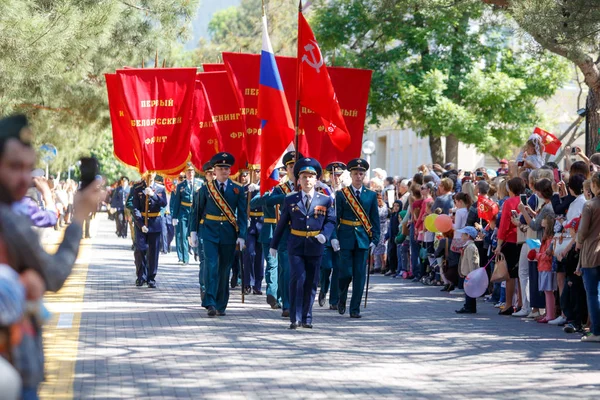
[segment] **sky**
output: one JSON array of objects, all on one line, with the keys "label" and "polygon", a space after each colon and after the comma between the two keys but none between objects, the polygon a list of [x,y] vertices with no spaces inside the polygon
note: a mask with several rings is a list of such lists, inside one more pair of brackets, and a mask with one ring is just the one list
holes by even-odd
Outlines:
[{"label": "sky", "polygon": [[185,44],[185,48],[188,50],[194,49],[197,43],[200,38],[208,38],[207,28],[210,20],[215,12],[229,7],[239,5],[242,0],[200,0],[200,4],[198,8],[196,16],[192,23],[193,25],[193,38]]}]

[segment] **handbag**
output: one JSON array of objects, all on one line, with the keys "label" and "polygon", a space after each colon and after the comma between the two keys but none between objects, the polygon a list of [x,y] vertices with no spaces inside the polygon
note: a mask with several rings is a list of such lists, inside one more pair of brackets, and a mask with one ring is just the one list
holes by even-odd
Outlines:
[{"label": "handbag", "polygon": [[510,278],[506,261],[504,256],[501,252],[496,258],[495,266],[490,282],[495,283],[506,281]]}]

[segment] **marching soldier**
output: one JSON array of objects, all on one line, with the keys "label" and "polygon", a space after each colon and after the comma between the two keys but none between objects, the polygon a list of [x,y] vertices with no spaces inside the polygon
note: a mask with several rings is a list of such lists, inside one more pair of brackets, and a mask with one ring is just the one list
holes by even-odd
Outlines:
[{"label": "marching soldier", "polygon": [[187,168],[185,174],[185,178],[182,182],[178,183],[171,199],[172,222],[176,230],[176,237],[177,253],[179,261],[185,265],[189,264],[189,256],[190,252],[188,240],[187,240],[194,198],[194,194],[199,190],[202,185],[195,178],[195,171],[194,166],[190,163]]},{"label": "marching soldier", "polygon": [[[205,282],[205,261],[202,236],[201,231],[202,227],[200,224],[198,228],[200,230],[197,234],[197,245],[192,244],[191,236],[187,238],[191,248],[193,248],[195,253],[199,259],[199,282],[201,298],[203,300],[206,289]],[[190,231],[196,221],[200,221],[200,217],[198,214],[198,208],[200,189],[194,193],[193,209],[190,224]],[[204,176],[205,184],[214,180],[214,167],[209,161],[203,165],[202,170]]]},{"label": "marching soldier", "polygon": [[[234,259],[232,267],[232,271],[230,284],[232,289],[237,287],[238,283],[238,277],[241,282],[243,278],[240,275],[241,264],[245,261],[243,252],[236,248]],[[245,187],[249,184],[250,180],[249,175],[249,171],[244,169],[239,171],[237,182],[238,183]],[[243,286],[245,294],[249,294],[251,291],[250,287],[247,288]]]},{"label": "marching soldier", "polygon": [[[134,253],[137,277],[136,286],[140,287],[147,283],[149,288],[156,288],[156,277],[158,265],[161,235],[161,219],[160,215],[161,209],[167,205],[166,193],[164,187],[158,184],[154,181],[156,173],[149,173],[149,184],[147,185],[145,179],[132,188],[132,203],[134,211],[135,225],[135,249]],[[148,207],[146,213],[146,199],[148,199]]]},{"label": "marching soldier", "polygon": [[[331,234],[331,239],[326,242],[320,273],[320,288],[318,300],[319,306],[323,307],[326,301],[326,297],[329,290],[329,310],[337,310],[337,306],[339,301],[339,285],[338,281],[339,271],[338,267],[339,263],[339,252],[340,248],[336,230]],[[329,188],[329,192],[335,200],[336,188],[341,189],[340,178],[343,172],[347,168],[345,164],[341,162],[335,162],[327,165],[326,170],[330,173],[331,179],[331,184],[332,188]]]},{"label": "marching soldier", "polygon": [[287,245],[290,268],[290,329],[296,329],[301,323],[303,328],[312,328],[312,307],[316,293],[319,274],[325,243],[329,238],[335,228],[335,212],[332,198],[328,195],[317,192],[315,186],[322,172],[321,165],[313,158],[302,158],[295,164],[294,173],[296,179],[300,184],[302,191],[293,193],[287,196],[281,209],[281,217],[277,225],[271,244],[270,252],[272,256],[276,255],[283,232],[290,226],[290,234]]},{"label": "marching soldier", "polygon": [[369,165],[365,160],[358,158],[352,160],[347,164],[351,175],[352,182],[351,186],[344,188],[336,193],[337,235],[340,248],[339,283],[339,295],[338,312],[343,315],[346,310],[346,303],[349,285],[352,281],[353,288],[350,306],[350,318],[361,318],[360,311],[360,305],[364,288],[366,275],[366,265],[370,250],[374,248],[380,237],[380,229],[377,196],[375,192],[363,187],[365,172],[369,169]]},{"label": "marching soldier", "polygon": [[198,246],[198,234],[200,225],[205,259],[205,270],[204,274],[206,289],[202,303],[210,317],[217,315],[222,316],[226,315],[226,309],[229,298],[229,277],[237,244],[243,251],[247,227],[246,202],[246,194],[244,188],[230,179],[231,167],[236,159],[229,153],[219,153],[211,158],[211,163],[214,167],[215,179],[202,187],[199,192],[197,210],[198,218],[193,218],[191,230],[191,242],[193,246]]},{"label": "marching soldier", "polygon": [[[260,237],[263,226],[263,221],[264,213],[261,206],[253,206],[250,203],[249,226],[246,241],[246,246],[243,259],[244,271],[243,284],[247,294],[251,289],[253,294],[258,295],[264,294],[261,289],[265,271],[263,265],[263,254],[262,247],[260,243]],[[247,187],[247,195],[252,199],[255,195],[259,193],[260,169],[253,169],[251,172],[252,176],[251,181],[257,183],[249,183]]]},{"label": "marching soldier", "polygon": [[[284,228],[279,239],[279,246],[277,249],[277,260],[278,264],[277,273],[277,303],[274,305],[269,297],[267,299],[272,308],[282,308],[282,317],[286,318],[290,316],[289,306],[290,307],[289,291],[290,275],[290,268],[288,260],[288,252],[287,243],[290,231],[289,228]],[[286,153],[283,157],[282,161],[286,169],[287,175],[287,181],[275,187],[271,193],[266,193],[263,200],[264,206],[276,208],[275,215],[279,217],[279,209],[283,203],[286,196],[292,193],[295,189],[295,180],[294,169],[296,152],[292,151]],[[304,158],[299,152],[299,158]]]}]

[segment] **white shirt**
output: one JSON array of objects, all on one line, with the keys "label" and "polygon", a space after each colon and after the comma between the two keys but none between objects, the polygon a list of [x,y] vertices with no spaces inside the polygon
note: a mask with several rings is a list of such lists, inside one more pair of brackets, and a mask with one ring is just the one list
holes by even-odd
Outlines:
[{"label": "white shirt", "polygon": [[567,212],[566,217],[565,224],[573,220],[573,219],[581,216],[583,208],[586,202],[585,195],[581,194],[570,204]]},{"label": "white shirt", "polygon": [[466,225],[468,214],[468,209],[466,208],[460,208],[456,210],[455,217],[455,221],[453,227],[453,228],[455,232],[454,237],[456,238],[460,238],[461,233],[457,233],[458,230],[464,228]]},{"label": "white shirt", "polygon": [[216,179],[217,189],[221,190],[219,189],[221,189],[221,185],[223,184],[224,191],[226,191],[227,190],[228,180],[227,180],[224,182],[223,183],[217,180]]},{"label": "white shirt", "polygon": [[354,194],[358,196],[360,196],[360,194],[362,191],[362,186],[359,188],[358,189],[352,185],[351,184],[351,188]]},{"label": "white shirt", "polygon": [[314,187],[310,192],[306,193],[307,192],[302,191],[302,201],[305,206],[306,202],[306,197],[309,196],[310,196],[310,199],[311,203],[314,199],[315,193]]}]

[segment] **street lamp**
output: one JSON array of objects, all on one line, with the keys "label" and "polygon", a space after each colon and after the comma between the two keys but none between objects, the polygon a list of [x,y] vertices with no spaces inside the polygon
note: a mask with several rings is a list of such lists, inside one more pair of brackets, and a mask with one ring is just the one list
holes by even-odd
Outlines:
[{"label": "street lamp", "polygon": [[371,156],[375,151],[375,144],[372,140],[367,140],[363,142],[362,147],[362,153],[365,154],[367,163],[369,163],[370,168],[367,172],[367,178],[371,179],[370,178],[371,164]]}]

